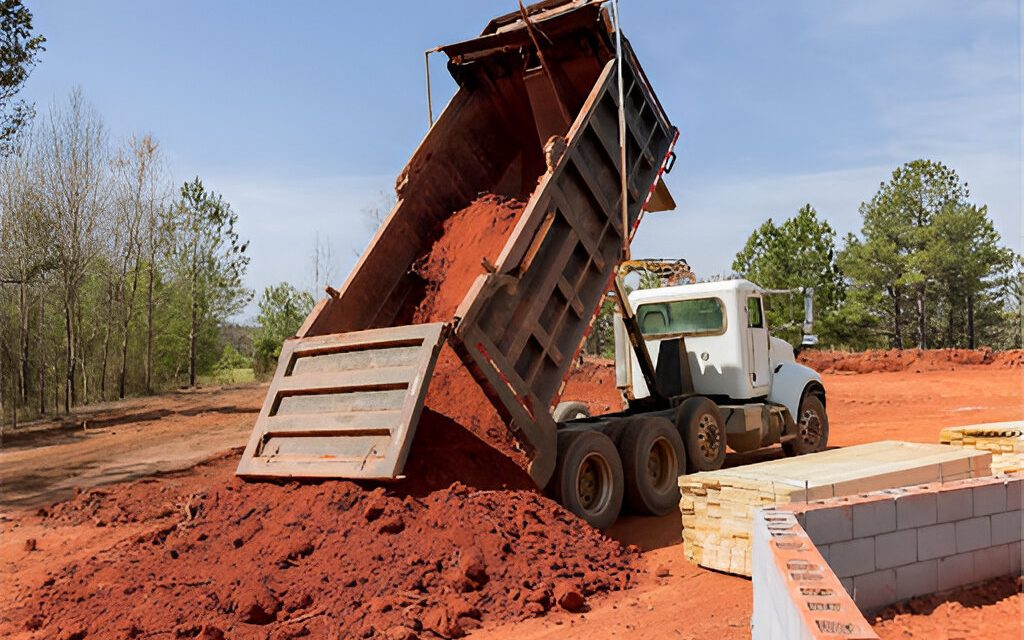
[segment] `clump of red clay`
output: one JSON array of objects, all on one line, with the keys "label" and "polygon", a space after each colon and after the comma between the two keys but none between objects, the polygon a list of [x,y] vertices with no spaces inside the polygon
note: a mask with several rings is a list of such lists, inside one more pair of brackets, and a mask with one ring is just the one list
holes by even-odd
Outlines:
[{"label": "clump of red clay", "polygon": [[[458,637],[481,625],[538,616],[557,606],[578,611],[592,594],[628,587],[634,574],[634,556],[551,501],[530,490],[484,490],[457,483],[418,497],[395,488],[371,487],[343,480],[308,484],[247,483],[227,477],[203,493],[174,501],[183,506],[175,517],[149,521],[150,530],[83,563],[66,566],[28,594],[15,594],[0,621],[0,635],[29,632],[38,638],[141,638],[150,636],[188,638],[370,638]],[[149,487],[137,482],[117,492],[127,505],[137,504],[132,491],[151,492]],[[89,509],[82,495],[68,503]]]},{"label": "clump of red clay", "polygon": [[1002,368],[1024,368],[1024,350],[995,351],[987,348],[977,349],[937,349],[933,350],[911,349],[870,350],[861,352],[821,351],[811,349],[802,351],[798,360],[822,373],[834,373],[838,372],[857,373],[951,370],[963,366],[992,366]]}]

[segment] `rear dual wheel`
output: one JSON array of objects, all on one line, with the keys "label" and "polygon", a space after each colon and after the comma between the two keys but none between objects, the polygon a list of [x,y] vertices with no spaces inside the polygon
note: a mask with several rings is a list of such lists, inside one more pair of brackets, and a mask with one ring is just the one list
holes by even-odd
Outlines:
[{"label": "rear dual wheel", "polygon": [[558,457],[552,484],[552,493],[561,504],[596,528],[603,529],[614,523],[621,510],[624,494],[624,480],[622,463],[614,444],[609,437],[598,431],[567,431],[558,434]]},{"label": "rear dual wheel", "polygon": [[678,431],[671,421],[664,418],[651,417],[630,419],[623,430],[619,447],[624,473],[626,502],[634,512],[646,515],[665,515],[675,509],[680,499],[678,477],[686,472],[684,446]]}]

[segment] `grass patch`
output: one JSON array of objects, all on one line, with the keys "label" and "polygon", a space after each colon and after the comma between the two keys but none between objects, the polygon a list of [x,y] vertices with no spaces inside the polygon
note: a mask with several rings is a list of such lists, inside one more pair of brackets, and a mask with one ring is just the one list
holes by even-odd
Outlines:
[{"label": "grass patch", "polygon": [[197,376],[197,382],[202,385],[216,385],[239,384],[255,382],[254,370],[250,367],[248,368],[237,368],[223,369],[215,371],[209,375],[203,376]]}]

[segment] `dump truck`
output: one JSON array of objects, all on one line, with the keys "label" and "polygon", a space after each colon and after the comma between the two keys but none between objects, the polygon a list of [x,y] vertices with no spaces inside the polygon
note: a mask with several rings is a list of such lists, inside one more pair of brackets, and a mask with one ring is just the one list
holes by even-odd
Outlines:
[{"label": "dump truck", "polygon": [[[743,278],[638,289],[627,293],[622,313],[614,314],[614,330],[616,384],[627,405],[622,412],[590,416],[584,399],[565,398],[554,411],[562,439],[581,438],[577,433],[599,432],[610,439],[622,463],[625,501],[635,512],[658,515],[673,511],[678,503],[677,476],[690,472],[713,471],[723,467],[727,447],[743,453],[780,444],[787,456],[819,452],[827,446],[829,428],[824,384],[818,372],[796,361],[794,346],[770,333],[763,304],[767,295],[802,293],[806,296],[801,346],[813,345],[811,290],[767,290]],[[655,272],[672,281],[680,272],[660,266],[667,263],[658,260]],[[603,488],[614,503],[614,483],[597,481],[596,485]],[[653,374],[644,371],[644,359],[657,363]],[[633,345],[632,331],[641,333],[642,348]],[[611,464],[605,476],[616,475]],[[647,266],[652,261],[632,261]],[[681,273],[690,276],[688,265]]]},{"label": "dump truck", "polygon": [[[678,130],[671,123],[627,39],[617,30],[607,7],[597,0],[549,0],[491,20],[479,37],[438,48],[459,88],[413,154],[396,183],[396,204],[342,286],[317,303],[295,336],[284,343],[274,377],[236,473],[247,478],[346,478],[386,481],[401,477],[442,347],[449,346],[529,457],[528,472],[534,483],[597,528],[612,524],[626,499],[641,513],[663,511],[666,492],[677,495],[676,478],[685,468],[680,434],[671,418],[694,392],[683,383],[684,339],[678,336],[660,350],[656,368],[624,291],[615,297],[625,309],[622,322],[650,393],[620,415],[557,422],[554,415],[571,368],[608,292],[622,285],[616,274],[643,215],[675,206],[662,178],[674,166]],[[504,195],[527,203],[496,260],[481,259],[481,270],[451,317],[438,322],[410,323],[409,306],[426,295],[416,264],[427,253],[448,219],[483,193]]]}]

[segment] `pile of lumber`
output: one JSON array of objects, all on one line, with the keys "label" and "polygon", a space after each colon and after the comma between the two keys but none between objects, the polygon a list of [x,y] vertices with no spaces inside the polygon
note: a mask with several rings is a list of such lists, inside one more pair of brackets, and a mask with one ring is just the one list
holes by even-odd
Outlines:
[{"label": "pile of lumber", "polygon": [[941,444],[992,452],[992,471],[993,475],[1024,471],[1024,421],[1017,421],[944,428],[940,432],[939,440]]},{"label": "pile of lumber", "polygon": [[990,475],[990,454],[983,451],[938,445],[883,441],[795,457],[779,459],[747,466],[681,476],[680,481],[684,550],[688,559],[705,567],[740,575],[751,576],[751,538],[754,510],[759,507],[782,503],[809,501],[858,494],[877,490]]}]

